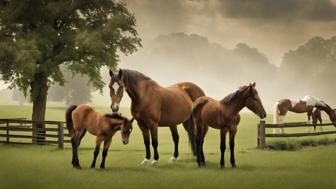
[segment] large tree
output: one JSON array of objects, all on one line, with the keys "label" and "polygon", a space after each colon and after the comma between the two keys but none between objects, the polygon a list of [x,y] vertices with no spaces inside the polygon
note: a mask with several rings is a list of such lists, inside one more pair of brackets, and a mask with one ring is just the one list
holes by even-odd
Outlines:
[{"label": "large tree", "polygon": [[134,15],[129,12],[126,6],[123,2],[117,2],[109,0],[0,0],[0,72],[4,81],[11,84],[10,87],[18,88],[26,94],[30,93],[30,98],[33,103],[32,119],[36,121],[43,121],[45,117],[47,94],[48,89],[50,85],[55,83],[64,84],[64,78],[59,65],[64,65],[68,69],[75,74],[86,74],[94,87],[101,89],[104,84],[101,79],[99,70],[103,66],[113,67],[117,65],[118,58],[117,51],[127,54],[134,52],[142,44],[135,28],[136,21]]}]

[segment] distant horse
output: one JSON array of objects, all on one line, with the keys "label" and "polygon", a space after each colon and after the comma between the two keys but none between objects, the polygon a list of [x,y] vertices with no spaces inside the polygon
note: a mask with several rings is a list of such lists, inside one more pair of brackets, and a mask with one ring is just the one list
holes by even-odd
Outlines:
[{"label": "distant horse", "polygon": [[[110,89],[110,94],[112,101],[111,107],[114,112],[118,110],[120,100],[122,99],[123,93],[121,92],[124,88],[131,99],[131,112],[138,124],[142,132],[144,142],[146,149],[146,154],[145,159],[140,163],[146,165],[151,156],[150,151],[150,135],[154,152],[154,160],[152,161],[152,165],[157,165],[159,157],[158,150],[158,136],[157,134],[158,126],[169,126],[174,143],[174,153],[170,161],[176,161],[179,153],[178,150],[179,137],[177,129],[177,125],[181,123],[187,131],[190,140],[193,134],[189,131],[194,127],[191,115],[191,111],[192,103],[199,97],[205,95],[202,89],[193,83],[187,82],[178,83],[169,87],[163,87],[161,86],[153,80],[141,73],[133,70],[120,69],[118,73],[114,73],[110,70],[111,81],[109,85]],[[194,148],[193,142],[191,143],[192,151]]]},{"label": "distant horse", "polygon": [[[314,132],[316,129],[316,127],[318,120],[321,126],[320,129],[321,127],[321,131],[323,131],[322,125],[322,121],[321,112],[317,107],[314,107],[312,113],[312,122],[314,126]],[[308,133],[309,131],[309,126],[308,128]]]},{"label": "distant horse", "polygon": [[[322,124],[321,110],[327,113],[330,119],[334,125],[335,127],[336,125],[336,109],[331,109],[328,104],[327,106],[324,107],[323,105],[322,107],[320,106],[314,107],[313,111],[312,112],[312,120],[314,127],[314,132],[316,129],[318,120],[321,126],[321,131],[323,131]],[[308,131],[309,133],[309,130]]]},{"label": "distant horse", "polygon": [[192,109],[192,113],[195,124],[195,135],[197,162],[199,167],[204,166],[205,162],[203,147],[204,139],[206,135],[208,130],[208,126],[220,130],[220,137],[221,141],[220,145],[221,155],[220,164],[223,169],[224,167],[224,153],[226,149],[226,135],[229,131],[230,156],[230,160],[232,167],[236,167],[234,151],[235,143],[235,136],[237,131],[237,127],[240,121],[240,117],[239,113],[245,106],[257,115],[262,119],[266,117],[266,113],[263,106],[261,101],[255,88],[255,83],[246,86],[244,86],[235,92],[227,96],[220,101],[218,101],[206,96],[198,98],[194,103]]},{"label": "distant horse", "polygon": [[[280,124],[284,123],[284,118],[288,111],[296,113],[307,113],[308,121],[309,123],[311,118],[313,109],[315,107],[319,107],[325,111],[330,117],[331,121],[335,122],[335,114],[333,113],[331,108],[324,102],[320,100],[314,98],[310,96],[305,96],[302,100],[298,101],[287,99],[281,99],[276,102],[274,108],[274,115],[273,123],[276,124]],[[284,133],[284,129],[282,127],[281,129],[281,133]],[[273,133],[275,133],[275,129],[273,129]]]},{"label": "distant horse", "polygon": [[119,130],[121,130],[122,140],[123,144],[128,144],[129,136],[132,130],[132,123],[134,119],[130,120],[118,114],[107,114],[103,115],[95,111],[90,107],[86,105],[82,104],[77,106],[71,106],[67,109],[66,114],[66,121],[68,130],[71,137],[71,141],[73,152],[72,160],[72,164],[75,168],[80,169],[81,167],[79,163],[78,154],[78,148],[82,139],[86,133],[86,131],[96,136],[96,146],[94,152],[94,158],[91,165],[91,168],[94,168],[96,163],[96,159],[99,153],[100,145],[104,140],[104,146],[102,156],[102,160],[100,168],[105,168],[105,159],[107,155],[108,149],[111,143],[113,135]]}]

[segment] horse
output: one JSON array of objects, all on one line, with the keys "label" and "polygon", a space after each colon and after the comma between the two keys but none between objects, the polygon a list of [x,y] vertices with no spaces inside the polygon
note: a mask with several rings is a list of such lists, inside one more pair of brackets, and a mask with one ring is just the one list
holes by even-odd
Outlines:
[{"label": "horse", "polygon": [[159,155],[158,150],[158,127],[168,126],[170,129],[174,143],[174,151],[173,155],[170,159],[173,163],[177,160],[179,153],[178,149],[179,137],[177,125],[182,123],[185,129],[188,133],[192,151],[194,152],[194,145],[191,140],[193,134],[189,131],[194,127],[191,115],[191,110],[192,104],[197,98],[205,95],[202,89],[198,86],[190,82],[183,82],[167,87],[163,87],[147,76],[135,70],[119,69],[118,73],[113,73],[110,69],[109,73],[111,77],[110,84],[109,84],[111,100],[112,100],[111,107],[112,111],[116,112],[119,108],[119,103],[123,96],[122,91],[125,89],[128,95],[131,99],[131,113],[136,120],[142,133],[146,151],[145,157],[141,164],[146,165],[149,161],[151,156],[150,151],[150,137],[152,142],[152,146],[154,150],[154,158],[151,164],[154,166],[158,164]]},{"label": "horse", "polygon": [[[296,113],[307,113],[308,121],[309,124],[311,119],[313,108],[319,106],[317,107],[323,108],[324,111],[329,115],[331,120],[334,122],[335,116],[333,112],[331,110],[330,106],[321,100],[316,99],[313,97],[309,96],[305,96],[302,100],[297,101],[289,99],[281,99],[276,102],[274,108],[273,123],[276,124],[283,124],[284,122],[285,115],[286,115],[288,111]],[[284,133],[284,128],[281,128],[281,133]],[[275,129],[273,129],[273,133],[275,133]]]},{"label": "horse", "polygon": [[[312,111],[312,122],[314,126],[314,132],[316,129],[316,127],[318,120],[321,126],[320,129],[321,127],[321,131],[323,131],[322,122],[321,111],[316,107],[314,107]],[[309,126],[308,128],[308,133],[309,131]]]},{"label": "horse", "polygon": [[236,166],[234,151],[235,143],[235,136],[237,131],[237,127],[240,121],[240,117],[239,112],[245,107],[246,107],[257,115],[263,120],[267,115],[260,99],[257,91],[255,87],[257,85],[254,83],[246,86],[242,86],[235,92],[230,94],[219,101],[206,96],[198,98],[193,104],[192,109],[192,114],[195,125],[194,138],[196,145],[196,152],[197,158],[196,160],[199,167],[205,166],[205,159],[204,155],[203,148],[204,139],[207,133],[209,126],[216,129],[220,129],[220,149],[221,153],[220,164],[221,168],[225,168],[224,157],[224,153],[226,149],[226,135],[228,131],[229,133],[230,157],[230,161],[233,168],[237,167]]},{"label": "horse", "polygon": [[122,142],[126,145],[129,141],[129,137],[133,127],[132,126],[134,119],[129,120],[119,114],[106,114],[104,115],[97,112],[88,105],[81,104],[77,106],[75,105],[69,107],[66,112],[66,124],[71,138],[72,150],[73,155],[72,158],[72,166],[78,169],[82,169],[79,163],[78,154],[78,148],[82,139],[87,131],[92,134],[96,136],[96,146],[94,152],[94,157],[90,168],[95,168],[96,160],[99,153],[101,143],[104,142],[104,146],[102,156],[102,160],[99,168],[105,168],[105,161],[109,147],[111,143],[113,135],[119,130],[121,130]]},{"label": "horse", "polygon": [[[313,111],[312,112],[312,121],[314,128],[314,132],[316,129],[317,124],[318,120],[321,126],[321,131],[323,131],[322,124],[321,110],[327,113],[330,119],[336,128],[336,109],[333,109],[328,105],[324,106],[318,106],[314,107]],[[309,128],[308,131],[309,133]]]}]

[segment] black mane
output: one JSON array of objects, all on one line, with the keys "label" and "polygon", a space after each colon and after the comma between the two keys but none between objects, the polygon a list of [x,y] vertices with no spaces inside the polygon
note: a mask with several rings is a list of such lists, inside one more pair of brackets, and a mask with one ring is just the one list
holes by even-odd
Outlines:
[{"label": "black mane", "polygon": [[121,116],[123,115],[116,113],[112,113],[114,114],[105,114],[104,116],[108,118],[113,119],[124,120],[128,118]]},{"label": "black mane", "polygon": [[235,92],[231,93],[223,98],[222,102],[225,104],[229,104],[231,102],[236,99],[239,93],[239,90],[238,90]]}]

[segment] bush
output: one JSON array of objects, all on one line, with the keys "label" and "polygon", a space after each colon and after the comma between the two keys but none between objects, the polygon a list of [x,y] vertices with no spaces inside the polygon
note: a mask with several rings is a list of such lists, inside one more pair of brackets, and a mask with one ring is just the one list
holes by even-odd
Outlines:
[{"label": "bush", "polygon": [[313,147],[317,146],[324,145],[336,144],[336,139],[322,138],[324,139],[315,140],[311,139],[297,140],[284,140],[274,141],[270,142],[267,146],[268,149],[272,150],[276,150],[293,151],[299,150],[305,147]]}]

